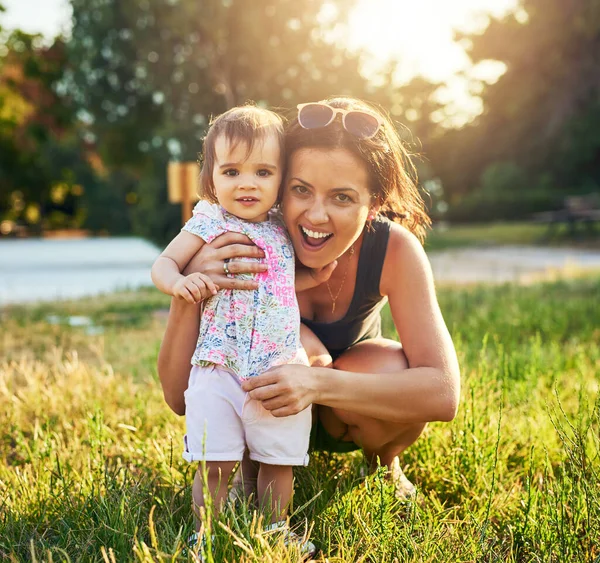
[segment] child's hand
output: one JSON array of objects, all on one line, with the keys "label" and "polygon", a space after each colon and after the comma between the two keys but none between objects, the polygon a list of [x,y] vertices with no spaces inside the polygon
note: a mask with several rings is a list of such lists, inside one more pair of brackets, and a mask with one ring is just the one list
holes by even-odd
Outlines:
[{"label": "child's hand", "polygon": [[197,304],[210,297],[216,294],[219,288],[207,275],[199,273],[194,273],[182,277],[177,281],[173,287],[173,296],[184,299],[191,304]]}]

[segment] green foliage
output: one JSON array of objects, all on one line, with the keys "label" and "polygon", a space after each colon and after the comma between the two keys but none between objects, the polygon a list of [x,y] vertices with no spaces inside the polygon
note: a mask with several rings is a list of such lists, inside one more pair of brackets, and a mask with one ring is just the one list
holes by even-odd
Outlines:
[{"label": "green foliage", "polygon": [[564,194],[556,190],[549,189],[543,182],[536,186],[520,166],[512,162],[494,162],[485,169],[482,175],[479,189],[464,196],[456,203],[451,206],[445,216],[447,220],[461,223],[476,222],[486,222],[501,220],[516,221],[529,219],[534,212],[540,209],[560,209],[563,204]]},{"label": "green foliage", "polygon": [[[66,60],[64,44],[59,38],[50,46],[43,45],[38,36],[15,31],[6,37],[5,53],[0,60],[0,219],[28,225],[32,231],[51,228],[80,227],[85,219],[80,197],[86,189],[92,189],[98,181],[86,161],[86,153],[75,133],[74,112],[67,99],[57,94]],[[85,188],[81,185],[85,179]]]},{"label": "green foliage", "polygon": [[[462,371],[462,403],[456,420],[449,424],[432,424],[403,457],[406,473],[420,488],[416,504],[398,502],[381,472],[365,477],[366,465],[360,454],[312,454],[310,467],[298,469],[291,521],[302,532],[307,528],[321,551],[316,561],[355,562],[463,561],[516,562],[586,562],[597,560],[600,531],[600,420],[598,327],[600,323],[600,280],[596,277],[528,287],[482,287],[440,291],[440,304],[456,343]],[[164,404],[155,373],[156,355],[168,299],[154,289],[62,304],[4,309],[0,313],[4,333],[0,345],[0,399],[5,407],[0,413],[0,499],[0,554],[9,561],[186,561],[181,552],[192,526],[190,487],[194,470],[179,458],[183,421],[173,416]],[[299,554],[279,537],[263,534],[262,523],[247,504],[229,506],[212,526],[216,535],[214,561],[273,562],[299,561]],[[65,319],[70,314],[89,314],[105,333],[86,334],[82,328],[47,323],[49,313]]]},{"label": "green foliage", "polygon": [[[71,38],[44,47],[38,37],[18,32],[5,36],[8,52],[0,61],[0,217],[35,227],[81,227],[114,233],[134,232],[161,243],[171,238],[179,225],[179,208],[167,202],[165,168],[169,159],[195,161],[210,117],[247,100],[283,110],[333,94],[350,94],[380,104],[392,117],[408,124],[412,132],[400,131],[413,152],[426,154],[418,169],[423,180],[441,181],[438,193],[432,194],[432,212],[437,218],[465,221],[529,218],[533,212],[560,207],[564,196],[600,191],[600,30],[599,3],[594,0],[523,0],[514,14],[492,20],[482,34],[459,35],[474,64],[490,60],[503,62],[507,71],[493,84],[473,79],[472,90],[481,93],[484,113],[462,129],[445,130],[439,123],[439,85],[417,76],[401,86],[392,81],[400,61],[394,60],[376,76],[363,77],[364,53],[348,53],[343,46],[345,17],[355,0],[225,0],[72,0],[73,26]],[[53,191],[67,194],[53,199]]]},{"label": "green foliage", "polygon": [[[382,86],[374,87],[360,73],[362,53],[349,53],[336,39],[342,36],[343,21],[354,0],[328,2],[313,0],[275,2],[271,0],[191,1],[154,0],[124,3],[113,0],[72,0],[73,26],[69,40],[57,39],[51,47],[42,45],[39,37],[16,32],[7,41],[8,53],[0,62],[0,68],[18,68],[20,79],[14,82],[6,71],[0,75],[0,179],[3,185],[0,213],[9,220],[37,225],[37,229],[52,227],[84,227],[95,232],[136,233],[162,243],[172,237],[179,227],[179,206],[167,203],[166,167],[168,160],[196,160],[210,117],[248,100],[284,110],[304,101],[320,99],[333,93],[351,94],[393,106],[396,116],[411,104],[391,87],[391,74],[378,81]],[[428,96],[414,103],[421,108]]]},{"label": "green foliage", "polygon": [[[123,3],[116,0],[72,0],[73,28],[68,47],[70,65],[65,81],[87,124],[86,128],[107,168],[131,186],[135,201],[129,211],[134,232],[164,243],[179,226],[179,209],[166,201],[166,163],[172,159],[195,161],[210,117],[248,100],[276,108],[289,108],[301,101],[320,99],[334,92],[368,96],[368,83],[359,73],[360,58],[325,38],[344,16],[352,0],[338,0],[329,5],[339,11],[338,19],[320,16],[324,2],[320,0],[285,1],[259,0],[204,1],[184,0],[173,2],[162,0]],[[107,190],[117,189],[110,181]]]},{"label": "green foliage", "polygon": [[[475,220],[509,218],[511,205],[517,216],[554,207],[557,194],[565,195],[597,191],[600,187],[600,137],[598,125],[600,118],[600,60],[597,55],[600,50],[600,5],[595,0],[524,0],[516,13],[501,19],[492,19],[486,30],[478,35],[458,36],[472,45],[467,50],[474,63],[490,60],[501,61],[507,69],[495,84],[483,85],[484,113],[469,126],[434,139],[429,147],[433,167],[441,177],[451,205],[458,205],[463,194],[473,194],[454,218]],[[506,164],[521,172],[511,188],[506,175]],[[514,194],[513,200],[504,196],[506,188]],[[498,205],[494,213],[495,198]]]},{"label": "green foliage", "polygon": [[[548,227],[544,224],[539,223],[511,221],[512,222],[497,222],[482,224],[466,223],[446,225],[442,223],[429,232],[425,244],[426,251],[437,251],[452,248],[461,248],[473,246],[514,245],[534,245],[545,239]],[[597,249],[600,245],[600,241],[596,238],[585,239],[579,242]],[[554,239],[552,244],[566,244],[573,246],[574,242],[572,237],[561,239]]]}]

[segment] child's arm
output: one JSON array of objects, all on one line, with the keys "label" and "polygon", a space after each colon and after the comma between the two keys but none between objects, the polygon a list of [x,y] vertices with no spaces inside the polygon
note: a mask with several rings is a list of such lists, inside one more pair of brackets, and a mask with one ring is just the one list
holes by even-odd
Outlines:
[{"label": "child's arm", "polygon": [[337,265],[337,260],[335,260],[322,268],[308,268],[297,263],[295,275],[295,289],[297,293],[307,290],[320,285],[328,280]]},{"label": "child's arm", "polygon": [[195,254],[201,249],[204,244],[203,238],[182,230],[155,261],[151,271],[152,279],[157,288],[166,294],[181,298],[192,304],[196,304],[217,293],[218,288],[206,274],[195,273],[185,276],[181,273]]}]

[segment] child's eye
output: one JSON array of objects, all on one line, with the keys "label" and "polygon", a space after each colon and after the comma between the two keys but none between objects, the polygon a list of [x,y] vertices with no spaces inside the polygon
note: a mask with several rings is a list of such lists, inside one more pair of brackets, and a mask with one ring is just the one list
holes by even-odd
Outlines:
[{"label": "child's eye", "polygon": [[231,176],[233,177],[238,175],[240,173],[235,169],[228,169],[223,172],[223,174],[227,176]]},{"label": "child's eye", "polygon": [[265,177],[271,176],[272,174],[272,172],[270,170],[266,169],[262,169],[257,172],[258,176]]}]

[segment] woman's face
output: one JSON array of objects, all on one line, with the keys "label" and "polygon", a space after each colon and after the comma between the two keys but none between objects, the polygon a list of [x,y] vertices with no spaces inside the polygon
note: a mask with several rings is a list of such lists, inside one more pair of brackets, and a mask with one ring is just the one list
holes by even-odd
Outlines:
[{"label": "woman's face", "polygon": [[368,170],[361,160],[345,149],[300,149],[293,153],[288,163],[288,170],[283,187],[282,206],[283,216],[299,260],[307,267],[318,268],[325,266],[342,255],[362,233],[373,201],[368,188]]}]

